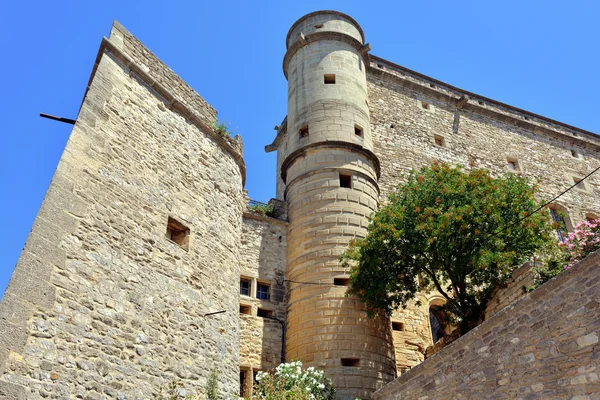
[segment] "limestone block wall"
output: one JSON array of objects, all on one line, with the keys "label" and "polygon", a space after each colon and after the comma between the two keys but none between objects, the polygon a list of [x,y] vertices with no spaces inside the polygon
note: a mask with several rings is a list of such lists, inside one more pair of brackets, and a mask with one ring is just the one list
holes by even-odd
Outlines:
[{"label": "limestone block wall", "polygon": [[[375,152],[381,161],[381,177],[379,181],[383,199],[400,182],[404,173],[437,160],[454,164],[459,163],[468,168],[485,168],[496,174],[508,173],[508,160],[514,162],[518,171],[539,185],[541,199],[550,199],[574,183],[573,178],[582,178],[600,165],[600,136],[548,120],[525,111],[514,109],[483,97],[471,94],[467,103],[460,105],[461,91],[444,83],[418,74],[373,56],[367,73],[372,134]],[[586,214],[600,215],[600,177],[596,174],[588,179],[583,187],[572,190],[556,202],[564,207],[569,217],[568,226],[585,220]],[[435,144],[435,134],[442,138],[442,146]]]},{"label": "limestone block wall", "polygon": [[569,270],[543,285],[512,305],[500,311],[473,330],[383,388],[375,394],[375,399],[547,399],[569,399],[588,400],[600,398],[600,385],[598,381],[600,353],[600,325],[598,295],[600,291],[600,252],[596,252]]},{"label": "limestone block wall", "polygon": [[[239,244],[241,235],[243,166],[236,142],[223,141],[202,122],[214,120],[214,111],[196,94],[187,90],[183,82],[117,24],[108,39],[104,40],[77,120],[20,259],[0,306],[0,397],[13,399],[104,398],[137,399],[155,398],[160,385],[182,379],[188,390],[203,389],[209,373],[215,368],[219,374],[219,391],[232,399],[238,393],[239,339]],[[205,317],[207,312],[225,312]]]},{"label": "limestone block wall", "polygon": [[[260,316],[261,312],[265,311],[271,316],[285,323],[286,315],[285,280],[287,252],[287,222],[264,216],[245,212],[243,222],[240,251],[241,257],[240,278],[250,282],[250,295],[239,294],[240,310],[240,366],[252,371],[267,370],[274,368],[282,361],[282,340],[284,332],[282,324],[278,321]],[[260,299],[257,295],[257,286],[259,284],[268,285],[270,289],[269,299]]]},{"label": "limestone block wall", "polygon": [[[549,200],[574,183],[574,178],[582,178],[600,165],[600,137],[584,131],[469,93],[469,98],[460,99],[465,92],[371,55],[371,63],[367,71],[368,99],[374,152],[381,163],[381,175],[378,181],[381,192],[380,201],[385,201],[388,194],[400,183],[407,172],[437,160],[453,164],[461,163],[466,168],[485,168],[497,175],[510,172],[508,161],[512,162],[517,173],[521,173],[539,186],[539,198]],[[575,188],[558,200],[555,204],[566,213],[568,229],[589,216],[600,216],[600,175],[596,174],[586,180],[584,188]],[[391,317],[394,321],[402,323],[416,334],[411,340],[422,339],[425,348],[432,343],[428,314],[429,301],[423,308],[409,307]],[[419,349],[407,342],[407,333],[393,332],[397,366],[400,372],[408,366],[416,365],[424,357]],[[493,313],[521,296],[520,287],[531,281],[531,275],[517,273],[514,279],[519,282],[500,292],[490,304]]]},{"label": "limestone block wall", "polygon": [[511,304],[526,295],[526,291],[523,290],[524,286],[526,289],[534,284],[534,276],[531,270],[532,265],[527,263],[522,266],[513,272],[511,279],[506,286],[496,290],[488,304],[485,313],[487,319],[503,308]]}]

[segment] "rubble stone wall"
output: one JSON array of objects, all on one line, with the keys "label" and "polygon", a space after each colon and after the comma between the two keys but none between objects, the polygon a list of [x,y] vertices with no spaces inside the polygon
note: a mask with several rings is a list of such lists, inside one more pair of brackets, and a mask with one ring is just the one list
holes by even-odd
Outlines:
[{"label": "rubble stone wall", "polygon": [[[116,41],[103,45],[82,108],[0,307],[0,397],[11,399],[105,398],[136,399],[155,398],[159,387],[177,379],[183,381],[187,391],[203,390],[211,370],[219,371],[219,391],[231,399],[239,391],[239,247],[244,203],[242,192],[243,169],[237,156],[210,132],[191,122],[199,111],[209,123],[215,112],[197,95],[182,89],[180,79],[164,73],[162,78],[179,104],[191,111],[186,117],[171,108],[173,103],[162,96],[165,86],[142,79],[143,65],[162,65],[151,53],[136,42],[128,42],[117,24],[110,37]],[[186,240],[166,234],[170,217],[189,230]],[[116,40],[120,34],[125,43]]]},{"label": "rubble stone wall", "polygon": [[575,266],[543,285],[512,305],[500,311],[479,326],[375,393],[374,399],[527,399],[531,400],[551,398],[587,400],[600,398],[600,386],[598,378],[600,371],[600,326],[598,294],[600,290],[600,252],[596,252]]}]

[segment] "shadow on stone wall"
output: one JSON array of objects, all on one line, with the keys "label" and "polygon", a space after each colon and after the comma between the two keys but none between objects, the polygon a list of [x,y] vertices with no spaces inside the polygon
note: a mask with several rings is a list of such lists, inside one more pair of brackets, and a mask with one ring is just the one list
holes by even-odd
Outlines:
[{"label": "shadow on stone wall", "polygon": [[418,398],[453,399],[457,398],[478,399],[524,398],[529,399],[552,398],[570,398],[585,399],[598,398],[600,387],[598,376],[600,369],[600,305],[598,301],[600,293],[600,251],[592,254],[575,266],[499,312],[479,326],[375,393],[375,399],[397,399]]}]

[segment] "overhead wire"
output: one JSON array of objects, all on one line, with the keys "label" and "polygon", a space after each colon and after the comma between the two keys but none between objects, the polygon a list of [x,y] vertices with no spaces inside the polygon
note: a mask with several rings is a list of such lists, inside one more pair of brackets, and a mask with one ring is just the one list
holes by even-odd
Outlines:
[{"label": "overhead wire", "polygon": [[[516,225],[532,216],[554,202],[558,199],[583,182],[596,172],[600,170],[600,166],[599,166],[593,170],[580,180],[569,187],[543,204],[533,211],[516,221],[492,233],[481,242],[478,244],[482,244],[484,243],[515,225]],[[283,278],[282,283],[277,282],[278,286],[283,286],[283,282],[288,282],[300,284],[316,285],[329,286],[338,286],[331,284],[327,283],[315,282],[308,282],[284,279]]]}]

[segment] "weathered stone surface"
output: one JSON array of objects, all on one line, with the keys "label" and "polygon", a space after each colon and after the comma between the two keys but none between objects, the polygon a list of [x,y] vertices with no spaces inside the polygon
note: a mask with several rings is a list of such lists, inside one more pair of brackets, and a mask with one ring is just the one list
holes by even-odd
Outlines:
[{"label": "weathered stone surface", "polygon": [[[102,51],[80,114],[95,117],[92,125],[89,118],[77,121],[22,255],[0,307],[0,360],[5,371],[0,379],[0,398],[30,398],[154,398],[160,386],[179,379],[191,390],[202,390],[212,369],[219,371],[219,390],[231,399],[238,392],[239,338],[238,292],[239,284],[239,249],[243,203],[242,174],[237,158],[219,140],[170,107],[158,93],[156,81],[168,86],[176,101],[184,103],[209,125],[215,118],[215,111],[117,23],[110,36],[119,39],[124,56]],[[187,250],[167,237],[167,218],[175,218],[191,231]],[[150,83],[133,73],[133,64],[143,64],[157,80]],[[134,63],[126,67],[120,58],[127,57]],[[212,316],[203,315],[215,311],[226,311]]]},{"label": "weathered stone surface", "polygon": [[[600,280],[596,281],[592,292],[584,294],[579,290],[585,283],[600,276],[600,250],[557,277],[516,302],[500,311],[476,328],[375,393],[375,399],[481,399],[600,398],[600,386],[598,380],[600,369],[597,357],[590,355],[598,353],[598,309],[584,306],[600,294]],[[493,341],[484,346],[487,337],[492,337]],[[545,321],[542,330],[539,325],[540,321]],[[559,291],[564,291],[564,295],[556,296]],[[557,311],[547,305],[554,304]],[[572,331],[577,331],[574,338]]]}]

